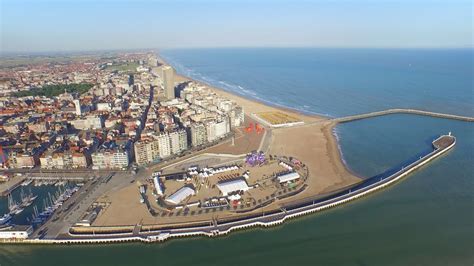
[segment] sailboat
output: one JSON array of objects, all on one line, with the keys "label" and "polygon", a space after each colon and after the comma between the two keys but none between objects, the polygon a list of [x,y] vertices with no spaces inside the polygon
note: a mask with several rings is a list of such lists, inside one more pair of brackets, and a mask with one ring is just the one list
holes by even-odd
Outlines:
[{"label": "sailboat", "polygon": [[5,214],[1,217],[0,218],[0,225],[3,225],[10,221],[12,219],[12,215],[8,213],[6,214]]},{"label": "sailboat", "polygon": [[38,209],[36,205],[33,208],[33,216],[32,223],[35,224],[39,224],[43,223],[44,219],[42,218],[38,212]]},{"label": "sailboat", "polygon": [[22,200],[21,207],[25,208],[31,205],[38,196],[37,195],[33,195],[30,187],[29,192],[26,196],[23,192],[23,189],[21,192],[21,196]]},{"label": "sailboat", "polygon": [[22,212],[23,210],[20,205],[16,202],[14,200],[11,194],[9,194],[8,199],[8,206],[10,213],[10,215],[16,215]]}]

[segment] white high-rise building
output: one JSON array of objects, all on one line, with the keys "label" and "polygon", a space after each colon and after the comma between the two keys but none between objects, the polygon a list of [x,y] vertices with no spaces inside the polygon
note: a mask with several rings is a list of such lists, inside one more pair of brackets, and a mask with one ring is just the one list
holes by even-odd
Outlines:
[{"label": "white high-rise building", "polygon": [[175,98],[174,85],[174,70],[172,67],[168,66],[164,66],[162,69],[162,73],[163,85],[166,99],[170,100]]},{"label": "white high-rise building", "polygon": [[210,142],[211,142],[217,139],[215,131],[215,126],[216,122],[215,121],[211,121],[206,124],[207,141]]},{"label": "white high-rise building", "polygon": [[173,154],[178,154],[187,149],[187,134],[185,130],[180,130],[169,133],[171,152]]},{"label": "white high-rise building", "polygon": [[215,125],[215,134],[217,138],[221,138],[225,136],[226,134],[230,132],[230,125],[229,120],[226,116],[222,121],[217,122]]},{"label": "white high-rise building", "polygon": [[243,125],[245,117],[243,108],[240,106],[238,106],[236,107],[230,111],[229,116],[230,114],[230,121],[231,127],[238,127]]},{"label": "white high-rise building", "polygon": [[80,100],[78,99],[76,99],[73,101],[75,105],[76,115],[78,116],[82,115],[82,111],[81,109]]},{"label": "white high-rise building", "polygon": [[208,142],[211,142],[217,139],[222,138],[227,134],[230,132],[230,122],[228,117],[224,117],[222,120],[218,121],[211,121],[206,124],[207,134],[207,138]]},{"label": "white high-rise building", "polygon": [[135,157],[135,161],[136,161],[138,165],[143,165],[156,161],[160,156],[159,144],[158,140],[153,138],[153,139],[142,140],[135,142],[134,147]]},{"label": "white high-rise building", "polygon": [[207,132],[206,127],[204,124],[198,123],[200,124],[195,123],[191,125],[190,129],[191,141],[191,145],[195,147],[198,146],[202,145],[206,143],[207,143]]},{"label": "white high-rise building", "polygon": [[171,154],[171,146],[169,136],[167,133],[162,133],[156,138],[158,139],[159,153],[161,158],[165,158],[170,156]]},{"label": "white high-rise building", "polygon": [[97,151],[91,154],[93,169],[123,169],[129,166],[129,155],[127,151],[120,149],[116,149],[114,150],[103,150]]}]

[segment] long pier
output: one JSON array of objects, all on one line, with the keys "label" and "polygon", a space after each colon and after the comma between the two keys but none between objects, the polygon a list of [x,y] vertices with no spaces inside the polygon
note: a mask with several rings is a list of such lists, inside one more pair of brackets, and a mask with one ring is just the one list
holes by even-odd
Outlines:
[{"label": "long pier", "polygon": [[65,180],[72,181],[86,181],[92,179],[92,177],[88,176],[68,176],[64,175],[60,176],[61,175],[51,176],[44,176],[36,175],[32,175],[28,177],[27,178],[27,179],[36,180],[56,181],[61,181]]},{"label": "long pier", "polygon": [[392,114],[412,114],[435,117],[451,119],[469,122],[474,122],[474,117],[456,115],[450,114],[440,113],[428,111],[413,109],[388,109],[386,110],[373,112],[362,114],[343,117],[337,118],[331,120],[338,123],[343,123],[358,120],[379,116],[382,116]]},{"label": "long pier", "polygon": [[109,243],[139,241],[148,243],[164,241],[170,238],[178,237],[201,236],[207,236],[211,237],[225,235],[235,230],[258,226],[266,227],[281,224],[289,219],[323,210],[337,206],[367,195],[392,184],[419,168],[448,151],[456,144],[456,138],[450,134],[441,136],[432,142],[433,150],[411,163],[401,168],[391,175],[384,177],[373,177],[365,180],[351,187],[327,196],[320,198],[316,197],[303,202],[286,205],[279,209],[271,211],[233,219],[208,221],[194,225],[186,225],[155,229],[151,230],[144,230],[140,232],[121,232],[114,233],[110,232],[106,233],[101,233],[99,228],[91,229],[91,233],[76,233],[70,231],[70,236],[61,238],[49,239],[2,240],[3,242],[14,243],[45,244],[88,244]]}]

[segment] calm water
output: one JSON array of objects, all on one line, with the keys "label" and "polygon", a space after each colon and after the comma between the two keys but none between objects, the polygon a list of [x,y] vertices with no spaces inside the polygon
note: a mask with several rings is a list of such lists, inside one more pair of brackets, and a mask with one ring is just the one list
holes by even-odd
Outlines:
[{"label": "calm water", "polygon": [[[472,265],[474,261],[474,137],[474,124],[412,115],[391,115],[339,125],[336,130],[345,160],[351,169],[364,176],[377,175],[394,167],[429,149],[433,138],[450,130],[456,135],[458,143],[453,150],[391,187],[350,204],[292,221],[279,227],[238,232],[218,239],[198,238],[173,240],[163,244],[132,244],[101,246],[0,246],[0,265],[142,265],[398,265]],[[469,73],[472,69],[472,62],[466,61],[466,56],[472,56],[472,51],[374,51],[341,51],[344,57],[334,51],[326,54],[320,50],[262,50],[224,50],[168,51],[164,54],[197,73],[209,75],[207,79],[225,82],[251,90],[259,97],[270,99],[285,90],[285,104],[304,107],[306,111],[329,114],[335,116],[393,107],[414,107],[439,111],[472,115],[472,79]],[[355,58],[364,58],[362,52],[374,60],[360,64]],[[275,88],[273,92],[248,85],[261,83],[262,87]],[[321,90],[335,90],[328,96],[321,96]],[[311,58],[312,54],[323,56],[323,59]],[[410,58],[412,70],[404,62]],[[403,86],[405,82],[412,84],[409,90]],[[337,97],[348,90],[350,96]],[[453,88],[450,93],[442,92],[449,87]],[[373,72],[385,73],[383,78]],[[309,66],[299,62],[312,62]],[[452,71],[454,65],[459,71]]]},{"label": "calm water", "polygon": [[[21,186],[12,192],[12,197],[17,203],[21,202],[21,192],[23,188],[24,193],[27,194],[31,191],[32,194],[38,196],[32,204],[24,209],[20,214],[14,216],[11,221],[15,224],[28,224],[32,218],[34,206],[36,206],[39,212],[43,211],[45,207],[45,200],[49,201],[50,197],[55,197],[60,190],[60,186],[55,186],[51,184],[39,186],[34,186],[33,183],[25,187]],[[9,212],[8,207],[8,197],[0,197],[0,216],[4,214]],[[61,191],[64,191],[65,189],[73,186],[73,183],[69,183],[64,186],[61,186]]]}]

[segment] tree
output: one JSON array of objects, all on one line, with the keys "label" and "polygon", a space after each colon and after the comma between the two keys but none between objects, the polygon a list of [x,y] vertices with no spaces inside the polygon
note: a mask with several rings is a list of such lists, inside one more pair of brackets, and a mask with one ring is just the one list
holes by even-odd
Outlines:
[{"label": "tree", "polygon": [[57,96],[61,94],[65,91],[69,93],[76,93],[83,94],[90,90],[93,86],[93,84],[85,83],[75,83],[73,84],[68,84],[50,85],[46,85],[40,88],[34,88],[28,91],[24,91],[16,92],[11,95],[17,97],[34,96],[38,96],[53,97]]}]

